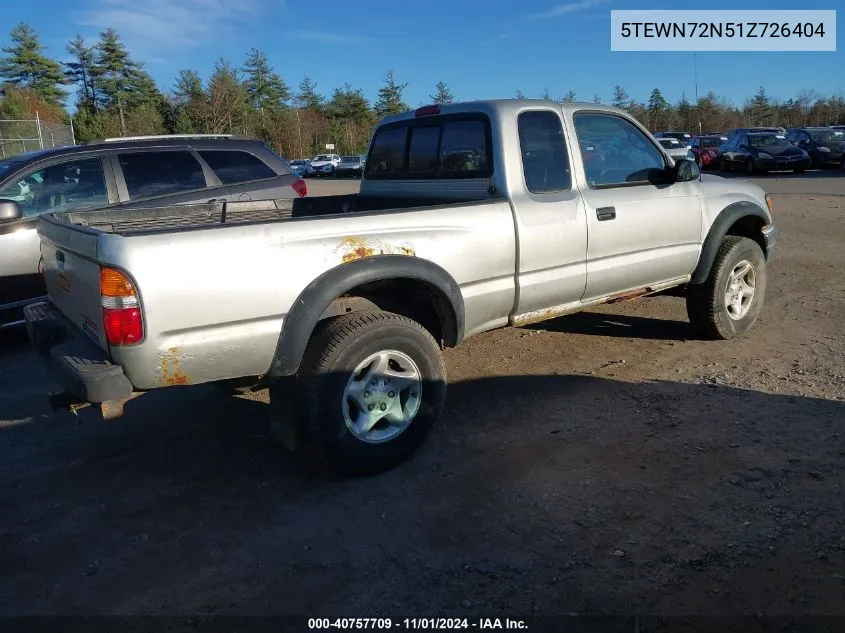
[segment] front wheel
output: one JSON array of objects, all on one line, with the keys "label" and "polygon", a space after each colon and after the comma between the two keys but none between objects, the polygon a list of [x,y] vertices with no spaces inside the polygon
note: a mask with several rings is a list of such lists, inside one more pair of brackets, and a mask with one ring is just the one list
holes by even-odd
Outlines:
[{"label": "front wheel", "polygon": [[692,285],[688,289],[686,304],[688,316],[693,329],[706,338],[727,340],[740,336],[750,329],[759,316],[764,300],[767,278],[766,262],[761,248],[753,239],[729,235],[723,239],[705,283]]},{"label": "front wheel", "polygon": [[310,342],[303,361],[301,381],[305,388],[304,424],[307,444],[330,466],[350,475],[376,474],[397,466],[409,458],[422,443],[439,416],[445,400],[446,389],[445,366],[437,342],[422,326],[408,318],[390,312],[360,312],[337,317],[321,327]]}]

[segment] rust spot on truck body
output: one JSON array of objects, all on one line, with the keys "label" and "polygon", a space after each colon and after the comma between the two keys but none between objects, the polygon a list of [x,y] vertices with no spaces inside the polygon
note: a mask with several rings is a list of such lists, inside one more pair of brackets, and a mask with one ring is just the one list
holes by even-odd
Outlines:
[{"label": "rust spot on truck body", "polygon": [[191,380],[189,376],[182,372],[180,365],[179,347],[173,347],[161,356],[160,365],[160,382],[162,386],[185,385],[191,384]]},{"label": "rust spot on truck body", "polygon": [[611,304],[623,301],[627,301],[644,296],[655,291],[650,287],[645,287],[636,290],[618,294],[619,295],[613,295],[606,300],[606,303]]},{"label": "rust spot on truck body", "polygon": [[413,248],[406,244],[396,244],[386,243],[374,238],[362,238],[350,237],[343,240],[339,247],[341,261],[344,263],[377,255],[395,254],[409,256],[415,256],[415,252]]},{"label": "rust spot on truck body", "polygon": [[518,327],[532,324],[579,312],[589,307],[604,304],[610,304],[634,299],[643,296],[657,292],[653,287],[645,287],[636,290],[609,296],[601,300],[596,301],[592,301],[586,304],[564,304],[530,312],[512,317],[512,325]]}]

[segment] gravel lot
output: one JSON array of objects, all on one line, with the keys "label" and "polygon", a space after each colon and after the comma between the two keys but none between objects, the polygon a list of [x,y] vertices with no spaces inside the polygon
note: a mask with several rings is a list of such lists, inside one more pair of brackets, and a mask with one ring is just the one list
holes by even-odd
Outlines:
[{"label": "gravel lot", "polygon": [[[446,355],[451,388],[444,417],[420,453],[409,464],[376,478],[343,482],[316,475],[278,448],[266,433],[261,402],[225,398],[208,385],[152,393],[129,404],[126,417],[110,423],[49,412],[45,402],[47,379],[21,336],[4,336],[0,356],[0,614],[287,614],[355,616],[537,614],[845,614],[845,445],[842,432],[845,419],[845,173],[812,173],[757,179],[775,196],[779,240],[762,317],[749,337],[731,343],[690,340],[682,298],[665,295],[611,306],[527,328],[499,330],[476,337]],[[312,194],[354,191],[358,182],[308,181]]]}]

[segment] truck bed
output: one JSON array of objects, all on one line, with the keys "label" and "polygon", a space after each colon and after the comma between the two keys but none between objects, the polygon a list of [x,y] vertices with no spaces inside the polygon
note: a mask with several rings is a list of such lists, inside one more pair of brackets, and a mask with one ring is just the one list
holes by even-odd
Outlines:
[{"label": "truck bed", "polygon": [[358,194],[321,196],[293,200],[286,199],[228,202],[224,201],[193,204],[174,205],[141,209],[121,209],[93,210],[53,214],[52,218],[57,221],[102,232],[123,235],[135,235],[196,229],[231,224],[254,224],[356,212],[402,210],[423,207],[438,207],[467,203],[480,200],[409,197],[362,196]]}]

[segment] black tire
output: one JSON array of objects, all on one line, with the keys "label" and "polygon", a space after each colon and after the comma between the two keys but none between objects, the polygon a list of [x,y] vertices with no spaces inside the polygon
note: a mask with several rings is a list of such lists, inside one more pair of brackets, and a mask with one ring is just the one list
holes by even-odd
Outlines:
[{"label": "black tire", "polygon": [[[393,313],[368,311],[342,315],[321,326],[310,341],[304,357],[299,379],[304,388],[303,427],[306,445],[323,464],[346,475],[372,475],[394,468],[411,457],[424,440],[440,415],[446,396],[445,367],[439,346],[431,335],[415,321]],[[353,434],[344,418],[344,392],[357,367],[372,354],[392,349],[409,357],[417,366],[421,380],[418,408],[410,423],[394,437],[378,443],[367,442]]]},{"label": "black tire", "polygon": [[805,169],[806,168],[800,167],[802,168],[797,168],[793,169],[793,173],[798,174],[804,173]]},{"label": "black tire", "polygon": [[[765,296],[767,276],[767,268],[762,249],[754,240],[744,237],[727,235],[723,240],[718,250],[708,276],[704,283],[689,286],[686,302],[688,316],[692,327],[697,333],[706,338],[726,340],[735,338],[742,335],[750,329],[757,319],[762,308]],[[755,291],[747,311],[743,317],[736,320],[730,316],[727,308],[726,295],[731,274],[735,267],[744,261],[749,262],[754,270],[755,280]]]}]

